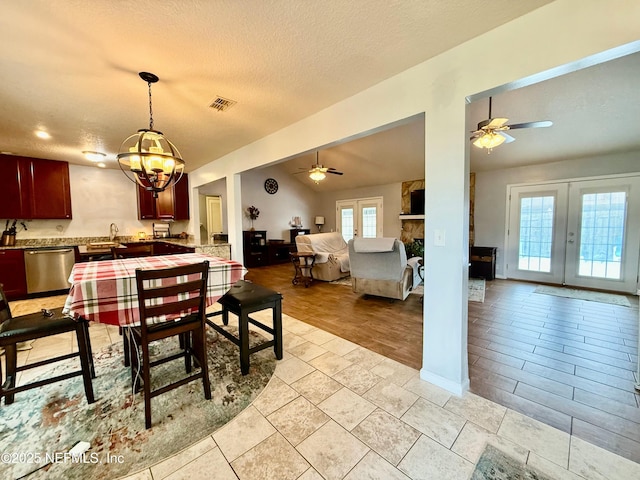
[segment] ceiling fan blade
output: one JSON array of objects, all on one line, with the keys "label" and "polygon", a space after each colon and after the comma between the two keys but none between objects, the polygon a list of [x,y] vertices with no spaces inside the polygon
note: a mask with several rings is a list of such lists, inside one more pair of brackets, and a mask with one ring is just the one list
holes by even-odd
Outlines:
[{"label": "ceiling fan blade", "polygon": [[502,131],[499,131],[495,133],[505,138],[505,142],[503,143],[510,143],[516,140],[515,139],[515,138]]},{"label": "ceiling fan blade", "polygon": [[483,128],[488,128],[492,129],[499,128],[503,126],[508,122],[508,118],[494,118],[489,120],[489,123]]},{"label": "ceiling fan blade", "polygon": [[343,175],[343,172],[340,172],[334,169],[330,169],[325,172],[326,173],[339,175]]},{"label": "ceiling fan blade", "polygon": [[535,122],[528,122],[517,124],[509,125],[510,130],[511,129],[532,128],[534,128],[549,127],[553,125],[553,121],[537,121]]}]

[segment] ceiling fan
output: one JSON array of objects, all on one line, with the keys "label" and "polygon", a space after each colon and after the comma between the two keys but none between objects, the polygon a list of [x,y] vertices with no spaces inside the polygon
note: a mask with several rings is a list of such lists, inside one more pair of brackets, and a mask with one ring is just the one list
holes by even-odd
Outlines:
[{"label": "ceiling fan", "polygon": [[479,148],[486,148],[489,154],[493,148],[505,143],[513,142],[516,139],[505,132],[509,130],[528,128],[533,128],[550,127],[554,123],[550,121],[538,121],[507,125],[508,118],[492,118],[492,97],[489,97],[489,118],[478,123],[477,130],[472,132],[471,138],[473,145]]},{"label": "ceiling fan", "polygon": [[[303,167],[300,169],[308,171],[309,176],[316,184],[325,178],[327,173],[332,174],[339,175],[343,175],[343,173],[332,167],[326,167],[319,163],[318,156],[318,151],[316,151],[316,161],[309,170]],[[304,173],[302,172],[296,172],[299,173]]]}]

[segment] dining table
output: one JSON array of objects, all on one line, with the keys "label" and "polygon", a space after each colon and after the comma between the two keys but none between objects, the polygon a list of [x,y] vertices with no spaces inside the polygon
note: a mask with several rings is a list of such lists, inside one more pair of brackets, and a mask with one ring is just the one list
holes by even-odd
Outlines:
[{"label": "dining table", "polygon": [[138,326],[140,322],[136,281],[136,269],[161,269],[208,261],[209,269],[206,296],[206,306],[212,305],[228,291],[233,284],[244,277],[248,270],[239,262],[199,253],[188,253],[160,256],[153,256],[75,263],[69,277],[70,289],[63,309],[63,313],[78,317],[82,317],[90,321],[124,327]]}]

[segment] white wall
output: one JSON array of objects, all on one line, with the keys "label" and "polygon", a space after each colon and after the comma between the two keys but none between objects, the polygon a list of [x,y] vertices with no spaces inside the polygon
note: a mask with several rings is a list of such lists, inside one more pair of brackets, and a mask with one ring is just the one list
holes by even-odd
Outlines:
[{"label": "white wall", "polygon": [[[246,213],[247,208],[253,205],[260,210],[259,218],[255,220],[253,225],[256,230],[267,230],[267,239],[283,239],[288,241],[290,237],[291,221],[292,217],[297,216],[301,217],[303,228],[315,229],[313,222],[314,217],[317,213],[315,207],[318,202],[318,196],[315,192],[299,182],[279,166],[274,166],[266,168],[253,170],[242,174],[242,190],[243,230],[248,230],[251,226],[251,222]],[[264,188],[264,183],[267,178],[273,178],[277,181],[279,186],[278,191],[274,194],[267,193]]]},{"label": "white wall", "polygon": [[[33,220],[25,222],[28,230],[18,232],[17,239],[84,237],[108,237],[110,223],[116,223],[120,236],[133,236],[142,231],[151,236],[153,220],[138,220],[137,207],[136,187],[120,170],[102,169],[90,166],[82,166],[70,164],[69,168],[72,212],[72,220]],[[188,222],[174,222],[170,230],[175,234],[187,229]]]},{"label": "white wall", "polygon": [[506,197],[507,191],[507,185],[538,182],[623,173],[640,172],[640,152],[625,153],[570,160],[539,165],[504,169],[476,173],[475,206],[475,231],[476,237],[475,246],[497,246],[496,275],[501,277],[505,276],[504,250],[505,246]]},{"label": "white wall", "polygon": [[[220,178],[235,178],[228,185],[231,212],[230,227],[231,242],[237,244],[241,238],[240,185],[235,176],[240,172],[264,165],[419,114],[425,113],[425,174],[426,184],[424,329],[422,378],[457,393],[463,392],[468,386],[467,345],[467,312],[469,177],[468,152],[469,145],[465,119],[466,97],[523,79],[523,84],[548,77],[539,74],[631,42],[638,40],[637,20],[640,16],[640,3],[635,0],[607,1],[557,0],[340,102],[311,116],[227,155],[193,172],[190,178],[194,186],[202,185]],[[486,65],[487,52],[500,51],[499,58]],[[435,246],[435,236],[444,240],[443,246]]]}]

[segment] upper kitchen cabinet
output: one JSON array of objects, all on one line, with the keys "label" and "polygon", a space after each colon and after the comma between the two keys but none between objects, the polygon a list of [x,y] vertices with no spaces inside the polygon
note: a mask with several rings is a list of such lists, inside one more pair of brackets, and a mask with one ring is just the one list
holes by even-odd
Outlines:
[{"label": "upper kitchen cabinet", "polygon": [[4,180],[3,187],[0,191],[0,218],[37,219],[72,219],[69,168],[66,162],[7,155],[0,155],[0,174]]},{"label": "upper kitchen cabinet", "polygon": [[158,193],[158,199],[154,198],[152,192],[147,191],[142,187],[138,185],[138,209],[139,219],[151,219],[155,220],[160,219],[185,220],[189,220],[189,198],[188,175],[184,174],[182,179],[172,187]]}]

